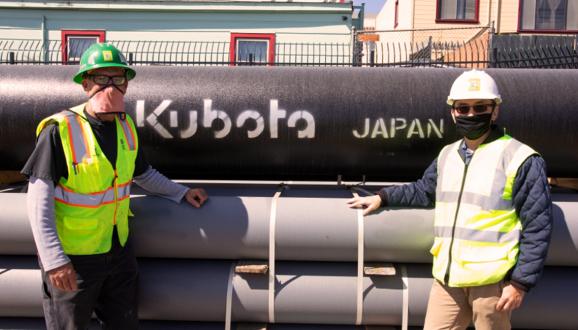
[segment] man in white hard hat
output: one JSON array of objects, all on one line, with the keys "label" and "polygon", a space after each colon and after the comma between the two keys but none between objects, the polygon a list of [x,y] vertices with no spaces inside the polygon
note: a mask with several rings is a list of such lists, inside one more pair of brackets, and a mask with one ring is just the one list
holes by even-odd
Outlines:
[{"label": "man in white hard hat", "polygon": [[430,252],[433,256],[433,274],[434,280],[430,294],[424,329],[466,329],[472,321],[477,329],[511,329],[510,316],[512,311],[520,306],[526,292],[534,287],[541,274],[548,248],[552,229],[551,202],[544,160],[536,151],[506,134],[496,126],[501,98],[495,81],[486,72],[474,70],[462,73],[454,82],[447,100],[457,130],[464,138],[443,148],[437,159],[432,162],[420,180],[409,184],[384,188],[375,196],[353,198],[348,202],[351,207],[363,207],[365,215],[382,206],[397,206],[430,207],[435,205],[434,242]]}]

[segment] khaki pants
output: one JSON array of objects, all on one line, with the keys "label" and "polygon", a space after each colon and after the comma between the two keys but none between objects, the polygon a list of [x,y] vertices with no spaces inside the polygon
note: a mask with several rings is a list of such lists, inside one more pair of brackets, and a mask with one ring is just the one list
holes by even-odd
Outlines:
[{"label": "khaki pants", "polygon": [[430,293],[424,328],[426,330],[438,330],[445,329],[450,330],[466,329],[473,320],[476,330],[506,330],[511,329],[510,320],[510,312],[497,312],[495,308],[505,285],[504,281],[494,284],[476,287],[460,288],[454,288],[446,286],[435,280],[434,281]]}]

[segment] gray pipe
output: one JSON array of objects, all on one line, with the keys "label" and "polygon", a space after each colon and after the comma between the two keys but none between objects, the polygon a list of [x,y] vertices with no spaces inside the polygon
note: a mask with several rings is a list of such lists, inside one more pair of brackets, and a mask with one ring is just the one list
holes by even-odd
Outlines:
[{"label": "gray pipe", "polygon": [[[390,326],[368,326],[338,325],[320,325],[298,324],[275,324],[253,323],[233,323],[231,329],[236,330],[400,330],[400,327]],[[225,330],[225,323],[209,322],[156,321],[155,321],[139,321],[139,329],[146,330]],[[46,330],[44,319],[40,318],[0,318],[0,329],[37,330]],[[89,327],[89,330],[100,330],[101,328],[95,320]],[[410,327],[409,330],[417,330],[422,329],[419,327]]]},{"label": "gray pipe", "polygon": [[[225,316],[226,296],[229,274],[232,265],[230,261],[169,260],[161,259],[140,259],[141,282],[139,318],[149,320],[223,322]],[[275,290],[275,319],[277,323],[332,324],[354,324],[356,309],[356,263],[312,263],[278,262]],[[578,329],[578,319],[575,312],[578,308],[578,269],[567,267],[551,267],[546,269],[538,287],[528,293],[521,309],[513,314],[513,327],[533,329]],[[28,257],[0,257],[0,317],[40,317],[41,313],[39,271],[35,269],[35,259]],[[396,276],[363,277],[363,325],[401,325],[403,286],[400,274],[402,265],[396,265]],[[268,322],[267,291],[267,275],[237,275],[233,277],[232,320],[242,322]],[[431,281],[429,265],[407,264],[407,286],[409,309],[409,324],[413,326],[423,325]]]},{"label": "gray pipe", "polygon": [[[273,187],[251,188],[230,188],[208,187],[210,200],[202,209],[195,209],[184,203],[179,205],[158,197],[132,196],[131,207],[135,215],[131,223],[137,254],[142,257],[222,259],[268,259],[269,222],[272,197],[277,189]],[[276,254],[278,260],[315,261],[357,261],[357,211],[348,209],[345,202],[351,196],[348,190],[335,188],[312,189],[300,189],[291,187],[282,193],[277,205],[276,230]],[[411,262],[426,263],[432,262],[428,251],[433,239],[433,211],[425,209],[385,209],[364,219],[365,261]],[[547,261],[547,265],[578,266],[578,195],[566,195],[558,194],[554,196],[554,232]],[[0,214],[0,254],[11,255],[34,255],[34,247],[26,214],[25,194],[3,193],[0,197],[0,203],[4,210]]]}]

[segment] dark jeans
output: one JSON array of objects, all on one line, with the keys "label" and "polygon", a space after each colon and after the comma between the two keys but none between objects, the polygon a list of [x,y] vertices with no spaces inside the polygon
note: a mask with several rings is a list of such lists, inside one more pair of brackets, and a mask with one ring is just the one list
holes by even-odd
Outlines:
[{"label": "dark jeans", "polygon": [[103,329],[116,329],[129,330],[138,328],[138,299],[137,295],[138,283],[138,269],[134,252],[129,240],[124,248],[119,244],[116,229],[113,235],[113,245],[110,251],[104,254],[84,256],[69,256],[77,274],[78,291],[66,292],[52,286],[46,274],[42,271],[43,285],[43,306],[47,329],[51,330],[72,329],[87,329],[90,323],[92,314],[94,311]]}]

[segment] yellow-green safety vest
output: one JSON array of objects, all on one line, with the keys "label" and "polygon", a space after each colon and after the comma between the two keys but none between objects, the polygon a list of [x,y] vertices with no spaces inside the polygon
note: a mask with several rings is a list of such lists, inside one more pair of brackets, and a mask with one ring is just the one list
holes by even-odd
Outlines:
[{"label": "yellow-green safety vest", "polygon": [[441,282],[452,287],[464,287],[485,285],[499,282],[516,263],[519,251],[519,238],[522,226],[512,201],[512,190],[518,170],[527,158],[538,153],[531,148],[505,134],[502,138],[479,146],[467,167],[459,154],[461,140],[444,147],[437,159],[438,174],[436,192],[434,231],[434,242],[430,252],[433,256],[433,276]]},{"label": "yellow-green safety vest", "polygon": [[37,126],[36,136],[50,123],[57,123],[63,147],[69,178],[61,178],[55,188],[55,211],[57,232],[65,253],[72,255],[89,255],[105,253],[110,250],[114,225],[117,227],[120,244],[124,247],[129,233],[128,224],[130,185],[132,181],[138,147],[137,131],[131,118],[127,115],[125,120],[115,119],[117,131],[117,153],[116,166],[113,167],[102,151],[83,112],[85,103],[46,118]]}]

